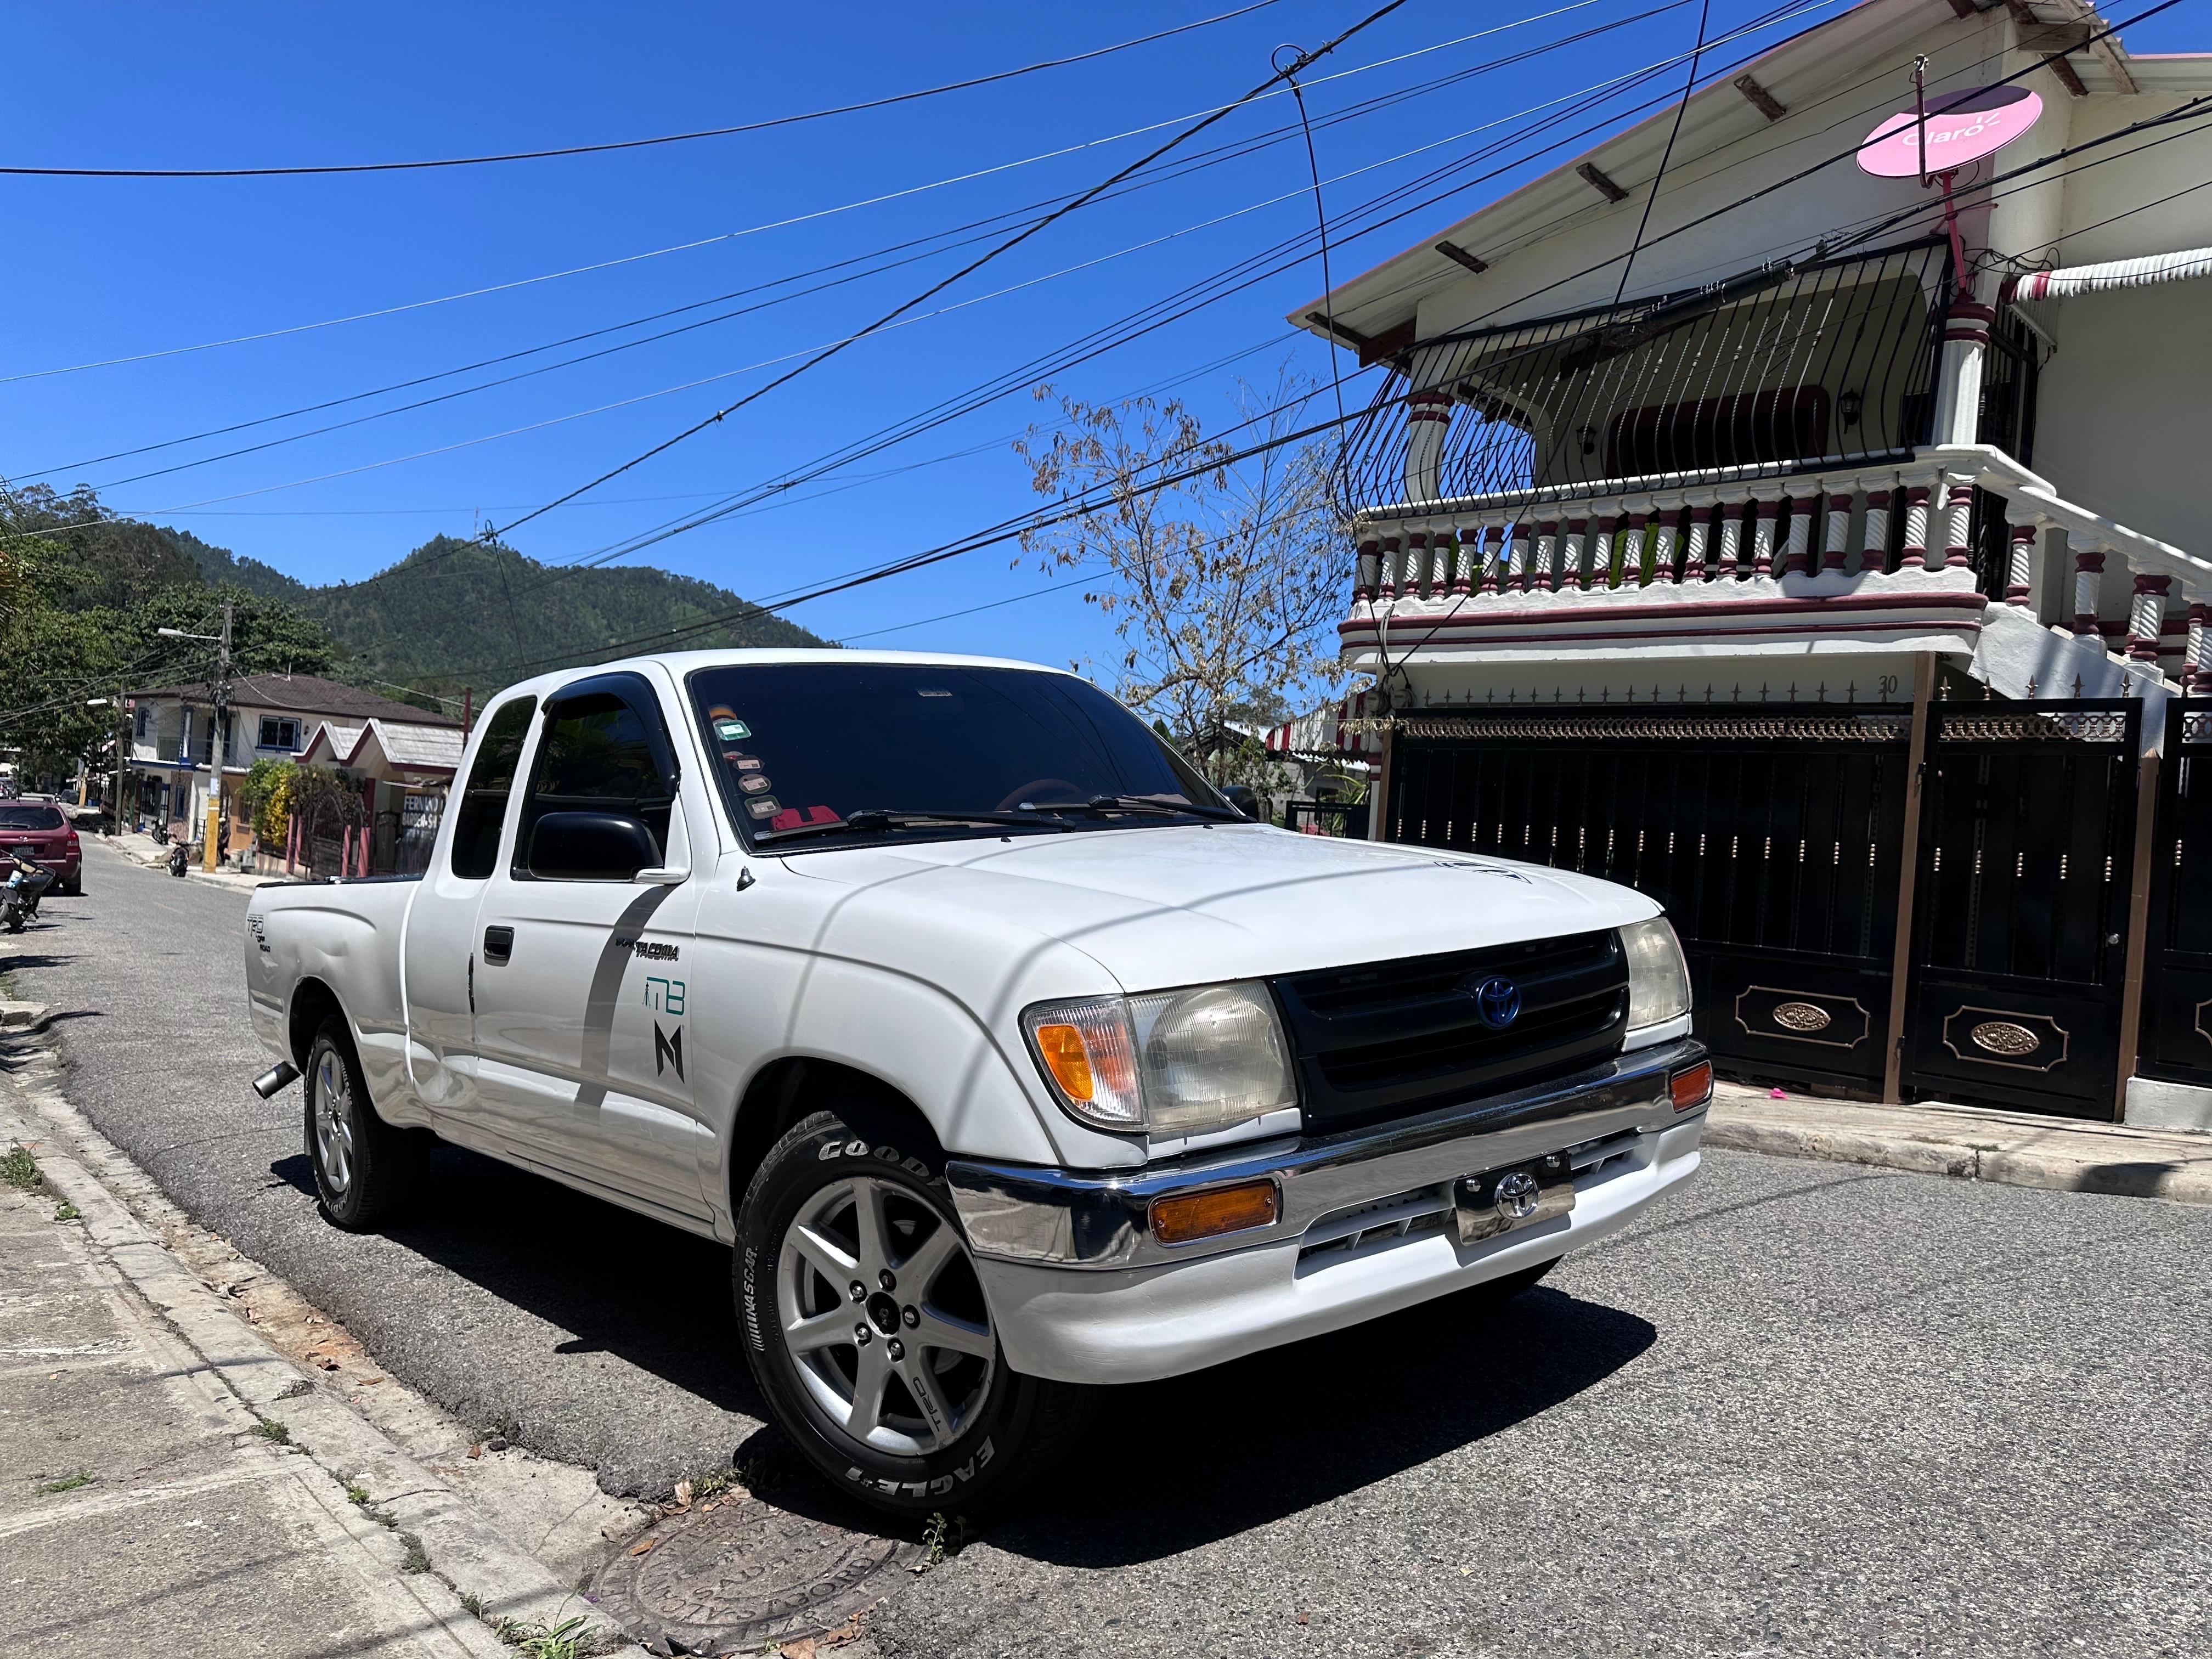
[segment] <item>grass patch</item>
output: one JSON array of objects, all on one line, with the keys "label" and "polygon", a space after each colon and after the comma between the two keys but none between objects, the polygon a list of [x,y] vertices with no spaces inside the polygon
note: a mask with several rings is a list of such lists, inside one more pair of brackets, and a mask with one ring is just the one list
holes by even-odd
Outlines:
[{"label": "grass patch", "polygon": [[969,1540],[967,1521],[962,1516],[947,1517],[943,1512],[933,1512],[923,1531],[922,1542],[927,1553],[924,1568],[933,1567],[958,1554]]},{"label": "grass patch", "polygon": [[38,1485],[35,1489],[40,1495],[54,1495],[74,1490],[90,1484],[93,1478],[88,1471],[81,1469],[72,1474]]},{"label": "grass patch", "polygon": [[484,1618],[487,1609],[483,1599],[471,1592],[462,1592],[458,1598],[464,1609],[472,1616],[481,1620]]},{"label": "grass patch", "polygon": [[275,1399],[280,1401],[299,1398],[312,1393],[313,1384],[305,1377],[299,1379],[282,1391]]},{"label": "grass patch", "polygon": [[397,1534],[405,1550],[401,1570],[405,1574],[424,1573],[430,1570],[430,1560],[418,1536],[411,1532],[401,1530]]},{"label": "grass patch", "polygon": [[586,1620],[579,1615],[550,1628],[520,1625],[506,1620],[498,1628],[501,1639],[531,1659],[583,1659],[596,1644]]},{"label": "grass patch", "polygon": [[42,1183],[43,1177],[31,1152],[17,1141],[4,1155],[0,1155],[0,1179],[8,1185],[26,1192],[37,1190]]},{"label": "grass patch", "polygon": [[278,1444],[290,1444],[291,1437],[289,1429],[283,1424],[265,1417],[257,1417],[255,1432],[268,1441]]},{"label": "grass patch", "polygon": [[349,1484],[346,1489],[346,1495],[349,1500],[357,1506],[366,1507],[370,1500],[370,1495],[366,1488],[357,1484]]},{"label": "grass patch", "polygon": [[73,1203],[64,1200],[57,1206],[53,1218],[56,1223],[65,1223],[81,1219],[81,1212]]}]

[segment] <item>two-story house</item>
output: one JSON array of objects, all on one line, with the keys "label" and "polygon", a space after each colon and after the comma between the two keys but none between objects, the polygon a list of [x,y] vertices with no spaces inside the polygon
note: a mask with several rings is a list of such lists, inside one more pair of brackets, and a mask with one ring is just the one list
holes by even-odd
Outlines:
[{"label": "two-story house", "polygon": [[[446,762],[441,773],[434,761],[423,781],[448,776],[458,757],[460,722],[349,684],[305,675],[258,674],[234,677],[230,684],[221,797],[234,848],[244,848],[251,832],[236,807],[236,787],[258,759],[306,760],[326,724],[346,734],[343,748],[333,754],[327,741],[321,746],[320,763],[343,764],[352,757],[353,738],[373,721],[385,728],[388,747]],[[130,768],[138,782],[125,787],[125,798],[141,821],[159,819],[195,836],[205,818],[210,788],[214,786],[215,709],[210,689],[203,683],[131,692]]]},{"label": "two-story house", "polygon": [[[1292,319],[1390,374],[1345,446],[1346,663],[1376,676],[1382,747],[1375,835],[1573,867],[1637,884],[1665,902],[1692,960],[1701,1033],[1736,1073],[1863,1097],[1949,1099],[2212,1127],[2212,788],[2191,778],[2212,747],[2206,617],[2212,588],[2212,519],[2198,502],[2212,350],[2211,55],[2135,57],[2083,0],[1867,0],[1754,58],[1710,52],[1679,124],[1672,106],[1298,308]],[[1884,171],[1865,141],[1902,115],[1913,155]],[[1921,131],[1941,136],[1922,179]]]}]

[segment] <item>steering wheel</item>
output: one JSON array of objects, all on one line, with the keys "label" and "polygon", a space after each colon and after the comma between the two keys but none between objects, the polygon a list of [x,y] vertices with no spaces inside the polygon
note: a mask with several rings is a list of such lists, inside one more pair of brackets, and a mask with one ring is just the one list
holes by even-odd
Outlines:
[{"label": "steering wheel", "polygon": [[1074,782],[1060,778],[1034,779],[1007,795],[992,810],[1003,812],[1017,810],[1024,802],[1033,802],[1040,799],[1060,802],[1073,800],[1088,801],[1091,793]]}]

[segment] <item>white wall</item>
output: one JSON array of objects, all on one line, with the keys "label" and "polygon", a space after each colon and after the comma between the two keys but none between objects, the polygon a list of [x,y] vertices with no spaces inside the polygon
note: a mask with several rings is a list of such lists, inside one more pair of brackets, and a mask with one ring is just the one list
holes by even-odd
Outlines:
[{"label": "white wall", "polygon": [[[2212,282],[2197,282],[2074,298],[2030,308],[2059,346],[2042,374],[2033,465],[2069,499],[2202,556],[2212,553],[2203,490],[2212,427],[2206,405],[2212,391]],[[2129,211],[2212,179],[2212,130],[2192,132],[2072,175],[2067,179],[2060,260],[2069,265],[2212,246],[2212,187],[2136,214]],[[2145,96],[2082,100],[2072,128],[2076,143],[2172,108],[2181,98]],[[2111,149],[2134,149],[2144,141],[2125,138]]]}]

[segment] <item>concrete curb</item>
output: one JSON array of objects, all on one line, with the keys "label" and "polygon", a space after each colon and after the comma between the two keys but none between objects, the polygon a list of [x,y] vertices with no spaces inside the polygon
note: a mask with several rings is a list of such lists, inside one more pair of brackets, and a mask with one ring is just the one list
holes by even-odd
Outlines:
[{"label": "concrete curb", "polygon": [[2212,1205],[2212,1137],[2141,1130],[1935,1103],[1905,1107],[1794,1098],[1780,1102],[1741,1085],[1719,1087],[1702,1140],[1708,1146],[1816,1161],[1840,1162],[2022,1187]]},{"label": "concrete curb", "polygon": [[[199,868],[187,868],[185,878],[234,891],[249,892],[264,884],[291,879],[280,872],[273,875],[246,874],[233,871],[210,872]],[[86,844],[100,846],[140,868],[166,872],[167,853],[157,851],[145,857],[112,837],[87,838]]]},{"label": "concrete curb", "polygon": [[[128,1158],[52,1091],[9,1086],[0,1095],[0,1138],[32,1142],[45,1176],[78,1212],[96,1251],[166,1320],[177,1336],[255,1416],[282,1425],[290,1442],[332,1482],[331,1514],[342,1516],[357,1507],[382,1512],[398,1532],[418,1539],[430,1565],[421,1591],[444,1622],[486,1657],[513,1655],[496,1633],[503,1620],[549,1631],[574,1618],[586,1620],[588,1650],[642,1655],[641,1648],[441,1480],[341,1401],[315,1389],[306,1373],[269,1344],[161,1241],[94,1171],[132,1170]],[[365,1504],[349,1502],[349,1487],[365,1490]]]},{"label": "concrete curb", "polygon": [[[46,1026],[49,1016],[48,1005],[0,1000],[0,1030],[27,1032],[42,1030]],[[0,971],[5,971],[7,957],[0,957]]]}]

